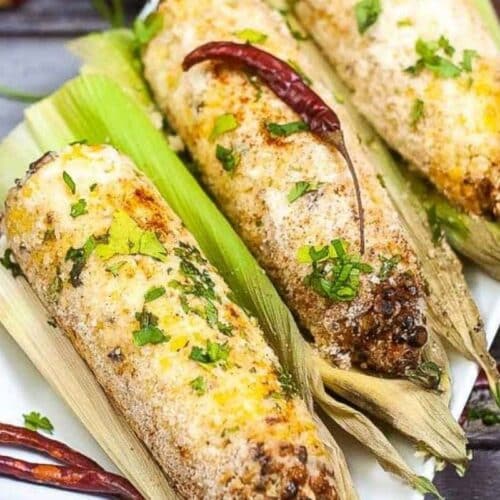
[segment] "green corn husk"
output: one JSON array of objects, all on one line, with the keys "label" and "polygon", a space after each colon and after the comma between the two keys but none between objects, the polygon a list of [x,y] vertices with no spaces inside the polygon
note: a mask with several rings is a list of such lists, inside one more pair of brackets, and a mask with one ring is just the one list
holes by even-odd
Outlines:
[{"label": "green corn husk", "polygon": [[[151,179],[197,240],[206,255],[226,279],[238,301],[258,318],[269,342],[278,354],[284,367],[293,374],[303,397],[311,405],[308,368],[304,362],[306,354],[302,338],[291,315],[266,276],[226,220],[170,148],[162,135],[152,124],[149,116],[112,81],[100,75],[88,75],[71,81],[49,98],[28,109],[25,121],[0,146],[0,194],[3,198],[16,177],[21,177],[29,163],[40,157],[43,152],[60,148],[70,142],[84,139],[91,143],[107,142],[132,158],[138,167]],[[100,431],[108,415],[97,406],[91,420],[78,400],[99,400],[93,386],[74,387],[60,370],[63,366],[90,381],[92,377],[66,341],[59,335],[45,335],[43,344],[38,345],[39,331],[33,323],[14,313],[21,308],[27,312],[33,309],[33,301],[23,283],[16,283],[3,269],[0,275],[0,290],[9,292],[0,294],[0,320],[51,383],[60,393],[126,475],[150,498],[170,498],[168,488],[158,491],[159,480],[163,478],[154,462],[150,463],[152,475],[144,474],[144,464],[133,467],[134,459],[120,440],[115,442]],[[334,465],[341,499],[352,500],[356,498],[350,475],[341,452],[331,436],[324,434],[325,443],[335,458]],[[59,372],[47,368],[47,359],[67,360],[55,353],[70,351],[71,369],[63,362],[59,363]],[[134,441],[132,448],[135,452],[141,445]]]},{"label": "green corn husk", "polygon": [[[441,390],[444,398],[448,401],[449,397],[449,379],[447,358],[440,345],[437,342],[433,349],[428,349],[425,359],[430,359],[441,367],[443,371]],[[449,423],[452,434],[455,433],[455,424],[445,407],[438,407],[445,412],[449,416],[443,416],[443,420],[449,419]],[[72,48],[78,55],[83,44],[84,46],[86,38],[82,38],[77,44],[73,43]],[[120,76],[115,74],[112,69],[104,68],[106,71],[106,75],[118,82],[120,82]],[[439,444],[433,444],[433,434],[429,433],[429,438],[428,449],[439,449]],[[92,65],[92,58],[88,51],[86,51],[86,65]],[[464,439],[463,435],[457,443],[457,449],[464,446]],[[441,457],[445,457],[447,454],[446,450],[440,450],[438,454]],[[388,380],[386,386],[390,391],[390,384],[397,381]],[[356,437],[364,444],[367,444],[361,435]],[[465,450],[461,459],[463,463],[466,461]],[[406,415],[411,421],[411,412],[407,410]],[[412,425],[418,426],[419,422],[413,419]],[[399,405],[399,401],[392,401],[391,405]],[[431,397],[434,402],[436,398],[434,393]],[[134,57],[133,52],[130,52],[130,58]],[[399,414],[404,414],[403,408]],[[425,411],[422,407],[418,411]],[[359,394],[364,394],[360,390]],[[452,460],[456,459],[455,455]],[[421,404],[419,400],[417,404]],[[426,433],[421,433],[420,436]],[[458,459],[455,461],[458,463]],[[123,84],[126,82],[121,82]]]}]

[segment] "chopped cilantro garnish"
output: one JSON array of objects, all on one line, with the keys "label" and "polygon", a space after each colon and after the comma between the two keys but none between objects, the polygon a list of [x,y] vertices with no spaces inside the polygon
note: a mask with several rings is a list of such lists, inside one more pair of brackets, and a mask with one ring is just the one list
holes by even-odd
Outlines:
[{"label": "chopped cilantro garnish", "polygon": [[146,303],[153,301],[159,298],[165,294],[166,293],[166,289],[162,286],[158,287],[153,287],[149,289],[146,293],[144,297]]},{"label": "chopped cilantro garnish", "polygon": [[105,269],[106,271],[111,273],[114,277],[118,276],[119,270],[127,263],[124,261],[120,261],[116,263],[109,266]]},{"label": "chopped cilantro garnish", "polygon": [[113,215],[113,219],[109,231],[108,242],[98,244],[96,248],[96,255],[104,260],[108,260],[115,255],[141,255],[148,256],[163,262],[166,260],[167,251],[166,250],[154,232],[141,229],[138,225],[129,215],[122,211],[116,211]]},{"label": "chopped cilantro garnish", "polygon": [[216,157],[219,161],[226,172],[231,172],[235,169],[238,164],[240,159],[240,155],[233,150],[226,148],[219,144],[217,144],[216,149]]},{"label": "chopped cilantro garnish", "polygon": [[447,229],[458,234],[464,238],[469,234],[469,230],[463,219],[452,209],[443,204],[438,205],[434,204],[427,209],[428,220],[432,233],[432,240],[436,245],[441,241],[445,229]]},{"label": "chopped cilantro garnish", "polygon": [[193,346],[189,357],[193,360],[205,364],[211,364],[220,363],[224,365],[226,363],[229,356],[230,348],[227,344],[222,344],[214,342],[207,340],[207,344],[206,349],[198,346]]},{"label": "chopped cilantro garnish", "polygon": [[93,183],[89,188],[90,192],[96,191],[94,190],[96,189],[98,185],[97,183]]},{"label": "chopped cilantro garnish", "polygon": [[7,248],[4,253],[4,256],[0,260],[1,265],[6,269],[10,271],[13,277],[16,278],[24,275],[19,265],[12,258],[12,250],[9,248]]},{"label": "chopped cilantro garnish", "polygon": [[144,20],[139,18],[134,21],[133,28],[136,40],[139,46],[143,46],[147,44],[160,32],[163,27],[163,17],[157,12],[153,12],[147,16]]},{"label": "chopped cilantro garnish", "polygon": [[283,367],[278,374],[278,380],[281,386],[283,394],[286,398],[290,398],[298,393],[298,389],[296,385],[292,375],[287,371]]},{"label": "chopped cilantro garnish", "polygon": [[246,28],[239,31],[235,32],[235,36],[244,41],[249,43],[260,44],[264,43],[267,40],[268,36],[264,33],[250,28]]},{"label": "chopped cilantro garnish", "polygon": [[320,185],[317,183],[313,183],[306,181],[300,181],[296,182],[288,194],[287,199],[289,203],[292,203],[307,193],[316,191]]},{"label": "chopped cilantro garnish", "polygon": [[307,76],[299,64],[295,61],[291,59],[288,59],[287,62],[292,68],[300,77],[305,84],[310,86],[313,82],[311,78]]},{"label": "chopped cilantro garnish", "polygon": [[382,10],[380,0],[360,0],[355,5],[355,14],[359,33],[364,34],[368,28],[374,24],[377,20]]},{"label": "chopped cilantro garnish", "polygon": [[415,99],[410,112],[410,123],[412,127],[415,127],[422,117],[423,117],[424,113],[424,102],[420,99]]},{"label": "chopped cilantro garnish", "polygon": [[206,382],[203,376],[198,376],[190,382],[190,385],[193,390],[199,395],[203,395],[206,391]]},{"label": "chopped cilantro garnish", "polygon": [[467,72],[471,72],[472,70],[472,62],[473,58],[478,57],[478,55],[477,51],[469,49],[467,49],[463,51],[463,56],[461,64],[462,69]]},{"label": "chopped cilantro garnish", "polygon": [[234,115],[230,113],[226,113],[217,117],[215,120],[213,128],[209,138],[211,142],[213,141],[222,135],[226,133],[236,129],[239,125]]},{"label": "chopped cilantro garnish", "polygon": [[157,326],[159,318],[144,309],[142,312],[136,314],[135,316],[140,325],[140,329],[133,332],[134,344],[139,347],[148,344],[157,344],[166,342],[170,340],[170,336],[168,336]]},{"label": "chopped cilantro garnish", "polygon": [[389,258],[379,255],[379,259],[381,262],[381,266],[378,275],[379,278],[384,279],[390,277],[393,271],[398,264],[401,260],[401,255],[395,255]]},{"label": "chopped cilantro garnish", "polygon": [[24,422],[24,426],[28,429],[35,431],[41,430],[53,434],[54,427],[50,420],[46,417],[37,412],[32,411],[28,414],[23,414]]},{"label": "chopped cilantro garnish", "polygon": [[71,217],[75,218],[88,213],[87,208],[87,203],[85,199],[80,199],[75,203],[71,205],[71,209],[70,213]]},{"label": "chopped cilantro garnish", "polygon": [[368,273],[373,270],[371,266],[361,262],[359,256],[347,253],[347,246],[346,242],[340,239],[335,239],[328,245],[317,248],[313,246],[303,247],[299,250],[298,257],[299,262],[310,262],[312,265],[312,270],[310,274],[306,276],[304,280],[305,284],[309,286],[319,295],[334,301],[351,301],[359,294],[360,280],[361,273]]},{"label": "chopped cilantro garnish", "polygon": [[305,122],[301,121],[296,121],[283,124],[273,123],[267,123],[266,128],[271,135],[281,137],[286,137],[292,134],[300,132],[309,130],[308,126]]},{"label": "chopped cilantro garnish", "polygon": [[438,54],[441,49],[445,55],[450,57],[454,54],[455,50],[446,38],[442,36],[436,41],[426,41],[418,39],[415,46],[416,53],[420,56],[415,65],[406,68],[405,71],[417,76],[425,67],[436,75],[443,78],[457,78],[462,72],[461,68],[454,64],[451,59],[448,59]]},{"label": "chopped cilantro garnish", "polygon": [[66,261],[71,260],[73,263],[70,273],[70,283],[76,288],[82,284],[80,277],[82,271],[89,257],[96,247],[96,241],[94,237],[90,236],[81,248],[76,248],[71,247],[67,252],[65,258]]},{"label": "chopped cilantro garnish", "polygon": [[70,190],[72,194],[75,194],[76,190],[76,185],[74,181],[70,175],[65,171],[64,170],[62,176],[64,181]]}]

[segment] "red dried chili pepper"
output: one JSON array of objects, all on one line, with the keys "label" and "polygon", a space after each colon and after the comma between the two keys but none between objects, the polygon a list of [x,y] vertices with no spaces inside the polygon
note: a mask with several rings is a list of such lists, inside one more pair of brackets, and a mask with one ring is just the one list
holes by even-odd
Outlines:
[{"label": "red dried chili pepper", "polygon": [[36,464],[9,457],[0,456],[0,475],[4,475],[25,481],[74,491],[108,495],[114,495],[127,500],[144,500],[141,494],[125,479],[112,473],[73,466],[63,466],[44,464]]},{"label": "red dried chili pepper", "polygon": [[267,84],[272,91],[295,111],[309,127],[312,132],[318,135],[336,148],[345,160],[353,180],[358,208],[360,231],[360,253],[363,254],[365,249],[364,232],[364,214],[359,183],[355,169],[347,150],[339,118],[333,110],[306,84],[298,73],[288,64],[269,53],[249,44],[243,44],[231,42],[210,42],[195,49],[186,56],[183,62],[183,70],[188,70],[194,65],[207,60],[219,60],[226,62],[243,64],[255,72],[260,79]]},{"label": "red dried chili pepper", "polygon": [[4,444],[24,447],[41,452],[68,465],[67,466],[35,464],[10,457],[0,456],[0,474],[22,480],[76,491],[118,496],[128,500],[144,500],[142,496],[128,480],[112,473],[107,472],[95,462],[64,444],[60,442],[41,435],[36,432],[20,427],[0,423],[0,444]]},{"label": "red dried chili pepper", "polygon": [[25,428],[0,423],[0,444],[15,445],[24,447],[38,451],[66,464],[79,467],[97,470],[104,470],[97,463],[62,443],[41,435],[38,433]]}]

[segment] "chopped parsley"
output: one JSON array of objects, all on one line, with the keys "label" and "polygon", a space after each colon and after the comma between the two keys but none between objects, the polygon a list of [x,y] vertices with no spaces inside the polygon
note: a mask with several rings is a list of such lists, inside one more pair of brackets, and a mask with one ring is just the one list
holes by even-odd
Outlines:
[{"label": "chopped parsley", "polygon": [[133,336],[134,344],[139,347],[149,344],[157,344],[166,342],[170,340],[170,336],[167,336],[158,326],[158,318],[153,314],[143,309],[143,311],[135,315],[136,319],[140,325],[140,329],[133,332]]},{"label": "chopped parsley", "polygon": [[312,263],[312,272],[304,278],[305,284],[310,287],[319,295],[334,301],[351,301],[359,294],[361,272],[367,274],[373,270],[371,266],[361,262],[359,255],[347,254],[347,243],[340,239],[335,239],[328,245],[321,247],[307,246],[299,249],[298,258],[299,262]]},{"label": "chopped parsley", "polygon": [[226,113],[219,116],[215,119],[214,125],[209,138],[211,142],[213,141],[222,135],[238,128],[239,124],[234,115],[230,113]]},{"label": "chopped parsley", "polygon": [[198,346],[193,346],[189,357],[193,360],[203,364],[214,364],[219,363],[222,365],[226,365],[229,355],[230,351],[230,347],[226,344],[222,344],[208,340],[207,339],[207,344],[206,349]]},{"label": "chopped parsley", "polygon": [[73,195],[76,191],[76,185],[74,181],[70,175],[65,171],[63,171],[62,177],[66,185],[67,185]]},{"label": "chopped parsley", "polygon": [[299,76],[306,85],[310,86],[313,82],[311,78],[306,75],[306,74],[301,67],[297,62],[291,59],[288,59],[287,62],[292,68]]},{"label": "chopped parsley", "polygon": [[432,234],[432,240],[435,245],[439,243],[443,237],[445,229],[447,229],[458,234],[465,239],[469,233],[469,229],[461,217],[451,208],[443,204],[438,205],[434,204],[428,208],[427,212],[428,220]]},{"label": "chopped parsley", "polygon": [[292,375],[285,369],[281,368],[278,373],[278,380],[281,386],[282,392],[286,398],[290,398],[297,394],[298,394],[298,389],[296,385]]},{"label": "chopped parsley", "polygon": [[380,0],[361,0],[356,3],[354,9],[359,33],[364,34],[368,29],[371,26],[376,22],[382,10]]},{"label": "chopped parsley", "polygon": [[71,209],[70,213],[71,217],[75,218],[88,213],[87,208],[87,203],[85,199],[79,199],[78,202],[71,205]]},{"label": "chopped parsley", "polygon": [[206,391],[206,382],[203,376],[198,376],[189,383],[191,387],[199,396],[203,395]]},{"label": "chopped parsley", "polygon": [[116,263],[109,266],[105,269],[106,271],[111,273],[114,277],[117,277],[119,273],[119,271],[126,263],[126,261],[120,261]]},{"label": "chopped parsley", "polygon": [[417,124],[423,116],[424,114],[424,103],[425,102],[420,99],[415,99],[410,112],[410,123],[412,127],[416,127]]},{"label": "chopped parsley", "polygon": [[18,263],[15,262],[12,257],[13,251],[9,248],[7,248],[4,253],[4,257],[0,258],[0,263],[5,269],[9,270],[14,278],[21,276],[25,276],[24,275]]},{"label": "chopped parsley", "polygon": [[28,414],[23,414],[24,422],[24,426],[28,429],[35,431],[41,430],[53,434],[54,427],[50,420],[46,417],[37,412],[32,411]]},{"label": "chopped parsley", "polygon": [[261,44],[266,41],[268,37],[266,34],[256,30],[248,28],[235,32],[235,36],[244,41],[253,44]]},{"label": "chopped parsley", "polygon": [[240,155],[234,151],[234,149],[225,148],[225,147],[217,143],[216,148],[216,159],[220,162],[222,166],[225,171],[230,172],[234,171],[240,160]]},{"label": "chopped parsley", "polygon": [[159,298],[165,294],[166,293],[166,289],[162,286],[158,287],[153,287],[149,289],[146,293],[144,297],[146,303],[153,301]]},{"label": "chopped parsley", "polygon": [[[455,55],[455,49],[450,43],[448,39],[442,36],[438,40],[430,41],[425,41],[419,38],[415,45],[416,53],[420,56],[414,65],[405,69],[405,71],[414,75],[418,75],[424,69],[428,69],[436,75],[442,78],[457,78],[463,71],[468,72],[472,72],[472,59],[478,55],[476,51],[467,49],[463,51],[462,61],[460,65],[455,64],[451,58]],[[444,55],[439,54],[440,50]]]},{"label": "chopped parsley", "polygon": [[471,72],[472,70],[472,61],[475,57],[479,57],[477,51],[469,49],[467,49],[463,51],[463,55],[461,64],[461,68],[465,71],[467,72]]},{"label": "chopped parsley", "polygon": [[266,123],[266,128],[269,133],[274,136],[281,137],[287,137],[292,134],[304,131],[308,131],[309,129],[308,125],[302,121],[296,121],[283,124],[273,123]]},{"label": "chopped parsley", "polygon": [[300,181],[296,182],[288,194],[287,199],[289,203],[292,203],[307,193],[316,191],[319,187],[319,183],[313,183],[306,181]]},{"label": "chopped parsley", "polygon": [[137,43],[141,46],[147,45],[161,30],[163,27],[163,17],[157,12],[153,12],[147,16],[144,20],[139,18],[134,21],[133,28],[134,33]]},{"label": "chopped parsley", "polygon": [[379,254],[379,259],[381,262],[381,266],[378,275],[379,279],[386,279],[390,277],[397,266],[401,260],[401,255],[395,255],[389,258]]},{"label": "chopped parsley", "polygon": [[[179,269],[184,278],[182,283],[176,280],[170,281],[169,286],[179,290],[183,293],[180,299],[183,310],[186,314],[193,313],[203,318],[211,328],[216,328],[225,335],[232,336],[233,325],[219,321],[219,312],[213,301],[221,302],[215,291],[215,285],[207,270],[200,270],[196,264],[205,264],[206,260],[201,255],[198,248],[182,243],[173,251],[177,256],[181,258]],[[188,299],[189,295],[201,302],[201,307],[197,304],[193,304]]]},{"label": "chopped parsley", "polygon": [[67,252],[65,257],[65,261],[72,261],[73,263],[70,273],[70,282],[75,288],[83,284],[82,283],[80,276],[88,259],[96,247],[96,240],[93,236],[89,237],[81,248],[76,248],[71,247]]},{"label": "chopped parsley", "polygon": [[122,211],[118,210],[113,215],[113,219],[109,229],[107,242],[98,244],[96,248],[96,255],[104,260],[107,260],[116,255],[139,255],[148,256],[165,263],[167,252],[155,233],[151,231],[142,230],[134,220],[129,215]]}]

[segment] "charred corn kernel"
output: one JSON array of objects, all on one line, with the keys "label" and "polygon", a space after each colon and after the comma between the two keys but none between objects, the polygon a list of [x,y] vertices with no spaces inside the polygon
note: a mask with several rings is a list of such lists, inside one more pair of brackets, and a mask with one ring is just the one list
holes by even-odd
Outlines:
[{"label": "charred corn kernel", "polygon": [[[357,0],[299,0],[295,7],[299,19],[315,38],[353,93],[354,102],[391,146],[422,171],[448,199],[468,212],[488,215],[498,219],[500,215],[500,121],[493,118],[500,115],[500,54],[474,6],[469,0],[407,0],[380,2],[381,9],[372,25],[361,34],[356,13]],[[410,118],[413,100],[405,91],[412,87],[416,97],[424,101],[424,113],[416,125]],[[417,43],[420,39],[421,49],[417,54]]]},{"label": "charred corn kernel", "polygon": [[[212,0],[173,0],[160,4],[159,11],[165,21],[163,30],[149,44],[143,58],[146,76],[161,108],[196,158],[204,182],[276,284],[304,327],[311,333],[323,354],[342,367],[354,364],[387,373],[401,374],[418,364],[421,348],[426,340],[423,295],[416,259],[389,199],[366,156],[344,110],[336,104],[331,91],[315,79],[309,60],[300,52],[281,15],[259,0],[226,1]],[[304,247],[328,245],[331,241],[340,238],[346,242],[349,254],[356,253],[359,240],[358,212],[351,178],[342,156],[306,130],[290,134],[280,125],[296,122],[299,118],[278,98],[261,83],[237,68],[216,63],[204,63],[183,74],[175,87],[167,87],[164,82],[177,73],[185,56],[200,44],[217,40],[239,40],[234,33],[246,29],[257,29],[268,37],[258,46],[286,61],[293,61],[313,82],[314,88],[340,115],[349,150],[360,178],[365,215],[366,253],[361,258],[374,269],[359,275],[359,293],[349,301],[325,299],[303,280],[312,272],[306,247],[306,264],[297,257]],[[393,258],[399,261],[390,276],[380,277],[382,259]],[[214,132],[221,120],[231,121],[231,127],[220,134]],[[166,50],[172,55],[167,60],[161,56]]]},{"label": "charred corn kernel", "polygon": [[[289,490],[307,498],[337,498],[331,464],[304,402],[282,385],[278,361],[255,322],[229,300],[227,286],[202,255],[191,235],[152,185],[128,159],[109,146],[70,146],[59,154],[51,153],[32,166],[26,178],[10,191],[6,203],[4,225],[10,247],[36,293],[70,339],[139,436],[144,440],[182,498],[229,498],[284,497]],[[80,198],[87,199],[87,213],[75,218],[70,215],[71,205]],[[28,213],[34,222],[28,227],[18,221]],[[274,427],[280,424],[287,428],[276,439]],[[98,186],[93,197],[88,196],[94,183]],[[124,273],[121,261],[131,264]],[[43,238],[48,231],[55,237]]]}]

